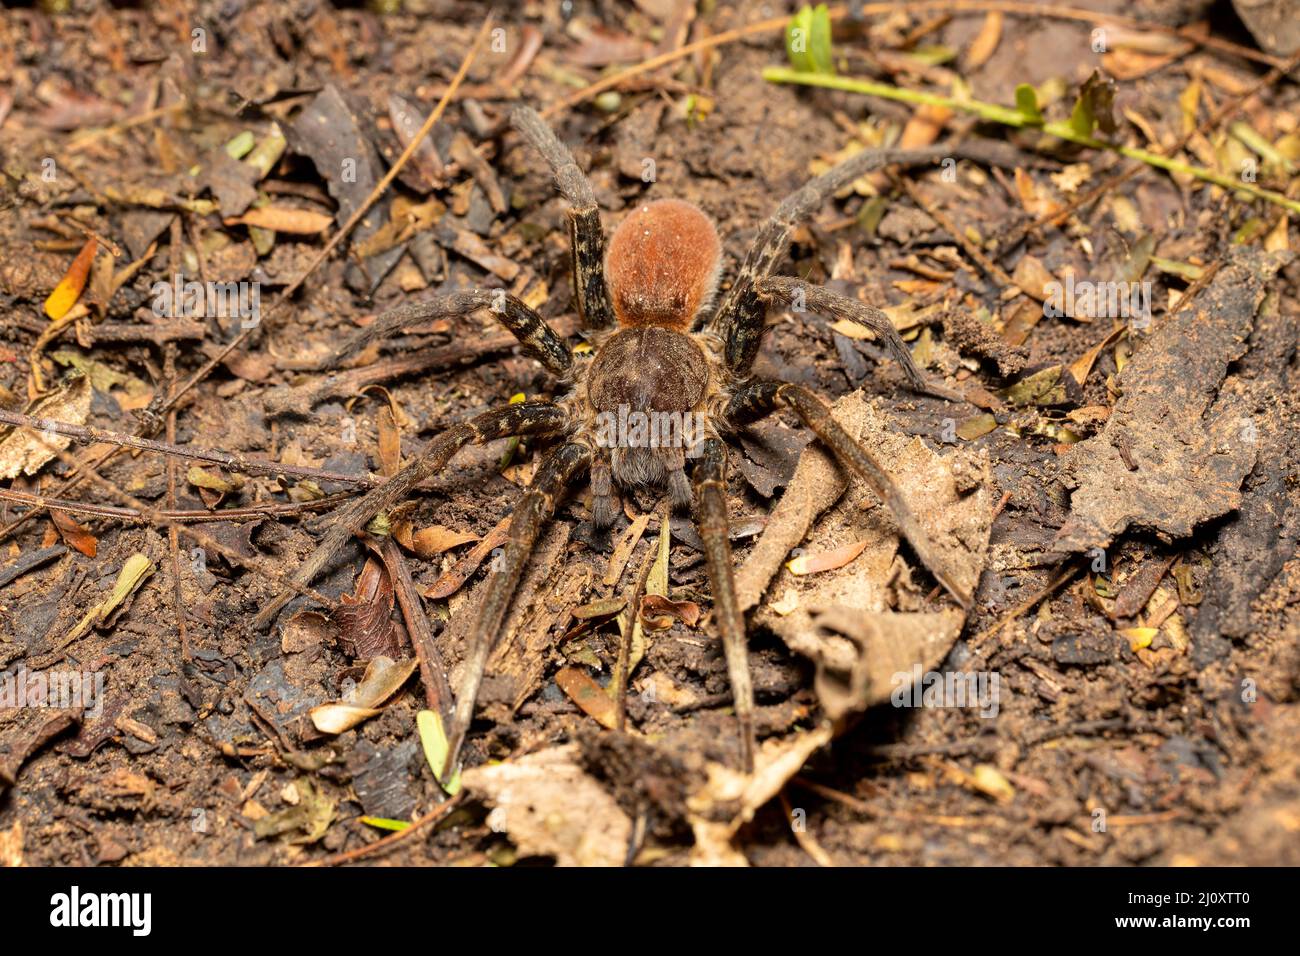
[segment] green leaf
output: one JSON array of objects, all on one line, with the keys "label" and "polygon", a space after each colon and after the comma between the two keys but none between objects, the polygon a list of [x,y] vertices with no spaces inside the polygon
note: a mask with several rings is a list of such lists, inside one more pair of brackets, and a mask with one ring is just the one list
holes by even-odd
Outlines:
[{"label": "green leaf", "polygon": [[1032,85],[1023,82],[1015,88],[1015,100],[1017,110],[1031,123],[1041,123],[1043,119],[1038,103],[1036,91]]},{"label": "green leaf", "polygon": [[831,23],[827,6],[823,3],[813,7],[805,5],[788,22],[786,32],[786,46],[788,58],[795,69],[804,72],[826,74],[834,74],[831,32]]},{"label": "green leaf", "polygon": [[453,796],[459,791],[461,784],[460,768],[456,768],[449,781],[444,781],[441,775],[449,750],[449,744],[440,714],[429,710],[420,710],[417,715],[417,727],[426,759],[430,766],[436,780],[446,793]]},{"label": "green leaf", "polygon": [[380,829],[398,832],[408,829],[411,825],[409,822],[385,818],[369,816],[363,816],[359,818],[362,823]]}]

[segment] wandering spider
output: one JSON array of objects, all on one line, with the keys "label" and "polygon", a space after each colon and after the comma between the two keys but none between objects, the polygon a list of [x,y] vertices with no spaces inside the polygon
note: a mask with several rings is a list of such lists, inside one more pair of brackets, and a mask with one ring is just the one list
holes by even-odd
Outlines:
[{"label": "wandering spider", "polygon": [[[531,307],[502,291],[465,291],[392,309],[339,349],[332,362],[353,354],[369,342],[418,321],[489,309],[560,384],[555,401],[530,401],[489,411],[444,431],[391,480],[337,511],[322,543],[293,576],[294,587],[307,587],[352,535],[423,480],[442,469],[460,447],[512,436],[535,435],[555,439],[512,517],[503,556],[490,576],[468,638],[465,674],[457,693],[444,774],[456,766],[488,660],[535,542],[567,486],[583,471],[591,473],[593,527],[608,528],[616,519],[615,488],[666,487],[676,508],[692,508],[704,554],[737,715],[746,770],[752,770],[755,744],[754,703],[747,655],[746,630],[734,583],[726,498],[726,436],[781,407],[790,408],[845,466],[862,477],[891,511],[902,535],[925,566],[964,608],[971,598],[954,580],[886,470],[830,416],[827,406],[803,385],[757,380],[751,372],[762,338],[769,299],[860,323],[872,331],[918,391],[946,394],[928,385],[888,317],[862,303],[794,279],[769,275],[788,250],[792,229],[828,198],[868,171],[889,164],[919,164],[966,152],[950,146],[913,150],[869,150],[855,155],[790,195],[759,230],[732,285],[715,311],[711,309],[720,274],[721,243],[712,221],[686,201],[662,200],[641,204],[615,229],[607,251],[594,193],[570,152],[534,110],[519,107],[512,116],[513,125],[548,164],[567,203],[577,305],[595,351],[590,361],[576,361],[572,349]],[[655,443],[607,441],[599,426],[620,411],[652,416],[693,416],[690,440]],[[268,627],[292,595],[284,592],[260,613],[254,626]]]}]

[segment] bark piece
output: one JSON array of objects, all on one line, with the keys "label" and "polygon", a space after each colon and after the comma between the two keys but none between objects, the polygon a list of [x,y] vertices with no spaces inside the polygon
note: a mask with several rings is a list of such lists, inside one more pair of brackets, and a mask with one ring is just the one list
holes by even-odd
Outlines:
[{"label": "bark piece", "polygon": [[1250,249],[1235,253],[1194,304],[1164,321],[1117,378],[1123,393],[1101,433],[1075,446],[1070,452],[1066,480],[1074,489],[1071,515],[1053,545],[1061,552],[1079,552],[1106,545],[1130,527],[1152,530],[1174,538],[1188,537],[1198,525],[1236,509],[1241,501],[1240,485],[1255,463],[1257,443],[1246,438],[1253,426],[1246,405],[1220,388],[1230,364],[1242,356],[1269,281],[1289,257]]}]

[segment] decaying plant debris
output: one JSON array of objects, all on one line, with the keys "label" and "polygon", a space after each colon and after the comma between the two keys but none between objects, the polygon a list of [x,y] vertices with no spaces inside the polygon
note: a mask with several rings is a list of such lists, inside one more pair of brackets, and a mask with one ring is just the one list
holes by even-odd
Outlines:
[{"label": "decaying plant debris", "polygon": [[[308,1],[193,6],[211,42],[202,52],[179,8],[124,10],[87,0],[63,15],[0,13],[0,661],[0,864],[345,863],[631,865],[1294,863],[1300,800],[1300,514],[1296,262],[1291,252],[1300,146],[1300,89],[1282,32],[1242,13],[1262,48],[1200,28],[1198,4],[1099,4],[1097,13],[913,6],[855,21],[839,8],[798,13],[817,41],[797,50],[780,4],[764,26],[741,4],[528,4],[485,22],[486,7],[421,0],[385,15]],[[880,499],[783,413],[737,437],[726,494],[740,601],[748,626],[759,746],[745,774],[700,535],[654,495],[627,495],[607,546],[593,530],[591,489],[575,485],[535,547],[489,664],[463,768],[442,774],[470,625],[506,539],[506,517],[548,446],[534,437],[469,446],[438,476],[405,471],[442,432],[493,406],[547,398],[548,379],[489,313],[428,317],[385,339],[373,320],[394,307],[472,287],[511,292],[575,345],[584,331],[568,269],[568,212],[507,118],[519,102],[545,113],[591,181],[607,231],[646,201],[672,196],[697,204],[719,223],[727,276],[784,194],[864,148],[949,145],[961,161],[867,173],[799,226],[773,285],[758,373],[827,395],[835,418],[885,465],[936,551],[919,556]],[[801,281],[833,290],[902,334],[920,379],[866,326],[790,298]],[[1100,281],[1140,290],[1147,312],[1121,315],[1053,304]],[[69,701],[58,680],[101,679],[94,697]],[[939,566],[973,602],[960,609],[930,573]],[[976,695],[953,706],[944,686]]]}]

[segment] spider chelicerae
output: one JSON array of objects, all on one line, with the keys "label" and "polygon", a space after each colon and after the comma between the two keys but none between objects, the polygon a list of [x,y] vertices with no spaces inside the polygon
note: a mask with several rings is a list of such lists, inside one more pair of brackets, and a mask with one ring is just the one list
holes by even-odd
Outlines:
[{"label": "spider chelicerae", "polygon": [[[566,488],[584,471],[591,475],[593,528],[606,529],[616,520],[616,488],[666,487],[674,507],[691,510],[698,528],[739,726],[745,770],[752,770],[755,746],[754,705],[744,622],[734,583],[726,497],[727,435],[781,407],[790,408],[848,469],[862,477],[887,507],[916,556],[957,601],[968,608],[971,596],[945,572],[941,557],[883,466],[833,419],[823,401],[802,385],[757,379],[751,371],[763,337],[768,301],[864,324],[901,367],[914,391],[950,396],[927,383],[888,317],[863,303],[799,280],[770,274],[787,252],[793,228],[831,196],[867,172],[886,165],[916,165],[967,153],[950,145],[914,150],[869,150],[858,153],[788,196],[755,235],[738,274],[715,310],[713,306],[720,275],[722,245],[712,220],[691,203],[668,199],[640,204],[624,218],[606,245],[594,192],[569,151],[535,110],[516,108],[511,123],[548,164],[568,208],[575,298],[595,355],[577,361],[571,347],[528,305],[501,290],[469,290],[401,306],[384,314],[334,353],[334,364],[384,335],[418,322],[488,308],[557,381],[556,400],[518,403],[480,414],[445,431],[387,483],[335,512],[323,542],[290,579],[300,591],[311,583],[352,535],[423,480],[443,468],[460,447],[512,436],[544,436],[554,440],[513,514],[503,554],[489,578],[468,637],[466,663],[451,723],[445,775],[454,768],[472,718],[479,685],[533,547]],[[268,627],[292,595],[286,591],[260,612],[254,626]]]}]

